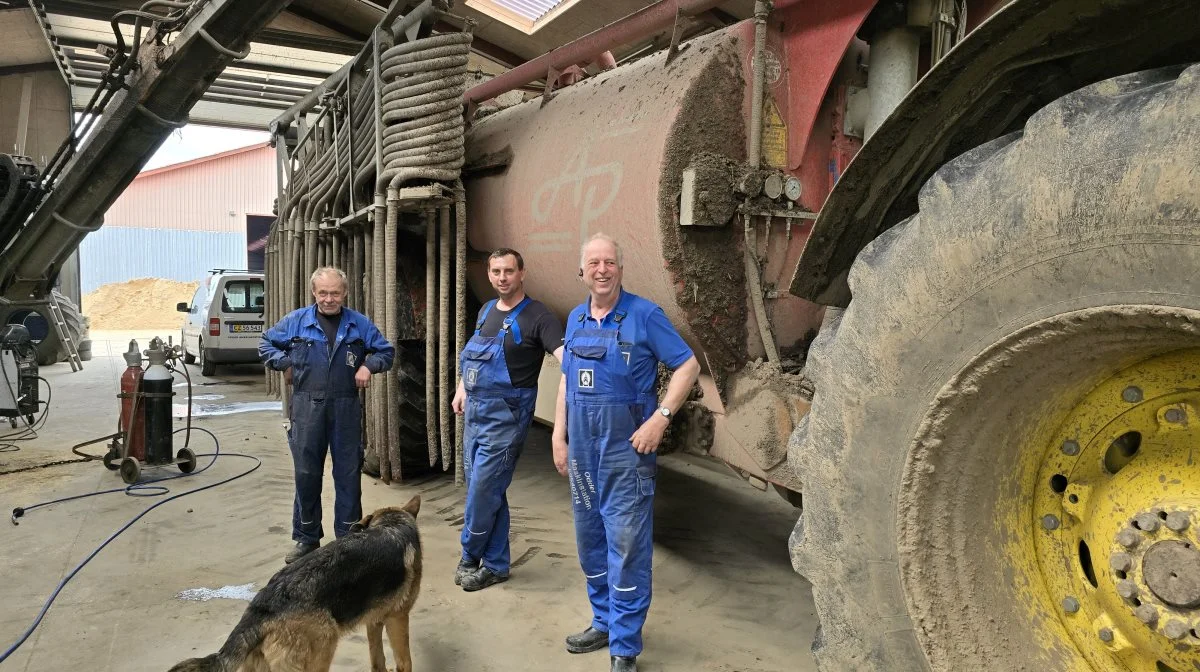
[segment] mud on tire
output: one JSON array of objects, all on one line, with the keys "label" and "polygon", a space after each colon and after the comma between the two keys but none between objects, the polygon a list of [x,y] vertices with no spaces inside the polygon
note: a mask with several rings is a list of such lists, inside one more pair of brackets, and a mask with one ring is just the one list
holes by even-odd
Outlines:
[{"label": "mud on tire", "polygon": [[1200,248],[1196,224],[1200,211],[1200,66],[1142,72],[1105,81],[1067,95],[1031,116],[1023,131],[993,141],[946,164],[923,186],[918,214],[889,230],[860,253],[848,278],[854,299],[844,311],[830,310],[805,369],[817,386],[811,413],[792,437],[789,457],[803,480],[805,508],[789,543],[794,567],[811,581],[821,625],[812,650],[823,672],[995,669],[1060,671],[1088,666],[1067,639],[1048,646],[1060,615],[1004,553],[1004,534],[1019,534],[998,511],[1030,506],[1016,452],[1023,442],[1061,421],[1071,401],[1122,367],[1171,349],[1196,346],[1200,332]]}]

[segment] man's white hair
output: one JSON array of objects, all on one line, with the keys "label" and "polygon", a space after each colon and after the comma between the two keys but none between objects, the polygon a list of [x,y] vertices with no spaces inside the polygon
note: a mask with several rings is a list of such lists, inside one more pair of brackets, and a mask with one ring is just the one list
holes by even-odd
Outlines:
[{"label": "man's white hair", "polygon": [[592,235],[586,242],[581,245],[580,252],[580,268],[586,265],[585,255],[587,246],[592,242],[598,240],[606,241],[612,245],[615,251],[617,266],[623,269],[623,253],[620,244],[613,238],[607,234],[599,232]]},{"label": "man's white hair", "polygon": [[348,277],[345,272],[338,268],[330,266],[325,266],[316,269],[312,274],[310,278],[310,290],[315,290],[315,283],[318,278],[329,275],[333,275],[339,278],[342,284],[343,290],[348,290]]}]

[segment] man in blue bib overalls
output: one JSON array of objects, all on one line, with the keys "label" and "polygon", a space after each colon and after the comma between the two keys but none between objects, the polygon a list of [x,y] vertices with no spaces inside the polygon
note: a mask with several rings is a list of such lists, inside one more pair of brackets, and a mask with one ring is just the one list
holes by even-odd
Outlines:
[{"label": "man in blue bib overalls", "polygon": [[262,334],[258,351],[265,366],[278,371],[291,370],[293,392],[291,397],[289,440],[295,471],[295,491],[292,538],[298,543],[284,559],[289,563],[317,548],[322,537],[321,493],[326,449],[331,454],[335,497],[334,535],[340,539],[361,516],[361,468],[364,456],[361,435],[361,407],[357,390],[367,388],[371,375],[387,371],[393,363],[394,348],[366,316],[343,305],[348,287],[346,274],[337,268],[325,267],[315,270],[310,281],[314,304],[291,312]]},{"label": "man in blue bib overalls", "polygon": [[[636,656],[642,652],[641,632],[651,601],[652,527],[656,466],[656,451],[671,418],[685,400],[700,371],[699,363],[659,306],[622,288],[622,256],[619,246],[609,237],[598,233],[584,245],[581,255],[581,275],[589,290],[589,300],[574,309],[567,319],[561,379],[553,435],[553,452],[556,469],[570,481],[578,552],[594,617],[588,628],[566,638],[568,652],[583,653],[609,646],[611,672],[636,672]],[[661,362],[674,371],[661,402],[656,397],[657,364]]]},{"label": "man in blue bib overalls", "polygon": [[524,268],[522,256],[513,249],[499,248],[488,257],[488,277],[499,298],[486,303],[479,312],[475,332],[460,354],[460,381],[452,405],[455,413],[464,414],[463,464],[467,487],[463,529],[461,534],[462,556],[455,571],[455,583],[470,592],[508,580],[510,565],[509,529],[510,517],[506,494],[533,416],[539,375],[546,352],[561,360],[562,324],[542,303],[526,296],[523,288]]}]

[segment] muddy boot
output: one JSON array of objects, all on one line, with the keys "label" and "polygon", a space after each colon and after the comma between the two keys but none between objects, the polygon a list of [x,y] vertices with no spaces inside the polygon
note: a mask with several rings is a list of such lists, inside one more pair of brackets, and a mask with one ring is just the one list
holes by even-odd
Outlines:
[{"label": "muddy boot", "polygon": [[573,653],[585,653],[595,651],[607,647],[608,643],[608,633],[597,630],[589,626],[586,630],[566,637],[566,647],[568,652]]},{"label": "muddy boot", "polygon": [[487,567],[483,567],[473,573],[468,573],[462,580],[461,585],[464,591],[471,592],[476,591],[501,582],[507,581],[509,577],[507,574],[503,575],[497,574]]},{"label": "muddy boot", "polygon": [[462,581],[469,575],[478,569],[478,563],[470,561],[466,559],[460,559],[455,572],[454,579],[455,585],[462,585]]},{"label": "muddy boot", "polygon": [[610,672],[636,672],[636,657],[612,656]]},{"label": "muddy boot", "polygon": [[294,548],[285,556],[285,563],[289,564],[303,556],[319,548],[319,544],[307,544],[299,541]]}]

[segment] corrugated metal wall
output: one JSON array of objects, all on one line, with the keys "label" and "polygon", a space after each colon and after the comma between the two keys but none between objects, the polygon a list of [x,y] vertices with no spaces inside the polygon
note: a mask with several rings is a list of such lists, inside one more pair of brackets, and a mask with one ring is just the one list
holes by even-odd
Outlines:
[{"label": "corrugated metal wall", "polygon": [[105,284],[146,277],[191,282],[203,279],[211,268],[246,268],[247,255],[245,234],[241,232],[186,231],[167,229],[140,229],[106,226],[84,238],[80,248],[80,263],[82,271],[81,290],[86,294]]},{"label": "corrugated metal wall", "polygon": [[138,176],[105,215],[105,226],[153,229],[177,229],[195,231],[245,231],[245,214],[270,215],[276,192],[275,151],[264,143],[249,150],[234,150],[218,156],[144,172]]},{"label": "corrugated metal wall", "polygon": [[141,173],[106,213],[103,228],[85,237],[81,245],[81,290],[85,294],[104,284],[146,277],[153,277],[184,281],[200,280],[214,267],[245,268],[247,262],[246,215],[271,215],[276,192],[275,150],[264,144]]}]

